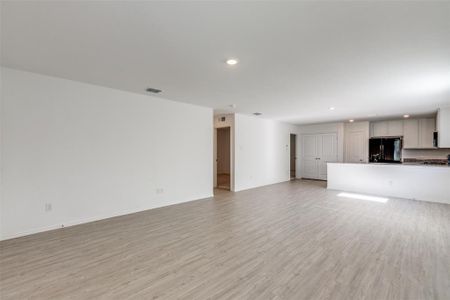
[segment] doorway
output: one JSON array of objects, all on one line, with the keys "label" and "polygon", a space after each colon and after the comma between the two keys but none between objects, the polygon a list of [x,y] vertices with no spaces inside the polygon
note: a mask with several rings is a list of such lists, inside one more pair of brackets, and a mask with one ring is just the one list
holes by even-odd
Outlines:
[{"label": "doorway", "polygon": [[217,188],[222,189],[230,190],[230,185],[231,181],[230,177],[231,171],[231,155],[230,148],[231,150],[230,135],[230,127],[225,127],[221,128],[217,128],[216,166],[217,182]]},{"label": "doorway", "polygon": [[290,179],[293,180],[296,178],[296,158],[297,160],[296,153],[296,135],[294,134],[290,134]]}]

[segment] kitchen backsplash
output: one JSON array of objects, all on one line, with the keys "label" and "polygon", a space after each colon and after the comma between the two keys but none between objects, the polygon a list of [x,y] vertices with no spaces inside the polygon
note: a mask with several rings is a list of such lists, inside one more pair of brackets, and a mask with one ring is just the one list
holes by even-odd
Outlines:
[{"label": "kitchen backsplash", "polygon": [[447,159],[447,157],[450,153],[450,148],[445,148],[447,149],[410,149],[406,150],[404,149],[402,153],[403,159],[413,158],[420,159]]}]

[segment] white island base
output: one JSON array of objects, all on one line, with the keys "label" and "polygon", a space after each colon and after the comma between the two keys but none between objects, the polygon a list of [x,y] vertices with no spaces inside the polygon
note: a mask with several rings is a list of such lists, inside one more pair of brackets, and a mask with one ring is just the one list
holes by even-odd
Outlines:
[{"label": "white island base", "polygon": [[345,163],[327,163],[328,180],[327,185],[328,189],[350,192],[355,192],[368,195],[403,198],[417,200],[450,204],[450,167],[446,166],[433,166],[393,164],[367,164]]}]

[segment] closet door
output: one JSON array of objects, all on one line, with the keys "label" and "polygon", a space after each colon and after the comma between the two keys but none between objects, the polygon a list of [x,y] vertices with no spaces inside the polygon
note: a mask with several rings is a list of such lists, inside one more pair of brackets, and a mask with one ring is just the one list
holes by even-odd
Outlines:
[{"label": "closet door", "polygon": [[303,135],[302,138],[302,178],[318,179],[318,156],[317,145],[318,147],[317,139],[317,135]]},{"label": "closet door", "polygon": [[317,136],[317,143],[318,161],[318,174],[317,179],[327,180],[327,162],[337,162],[337,136],[334,132],[329,134],[321,134]]}]

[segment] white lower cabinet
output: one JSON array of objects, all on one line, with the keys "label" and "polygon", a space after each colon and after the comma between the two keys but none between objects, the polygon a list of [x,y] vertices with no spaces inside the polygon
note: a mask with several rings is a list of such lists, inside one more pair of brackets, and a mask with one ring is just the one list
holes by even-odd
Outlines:
[{"label": "white lower cabinet", "polygon": [[337,162],[338,157],[337,150],[337,133],[326,133],[324,134],[307,134],[302,136],[302,177],[305,178],[327,180],[327,162]]}]

